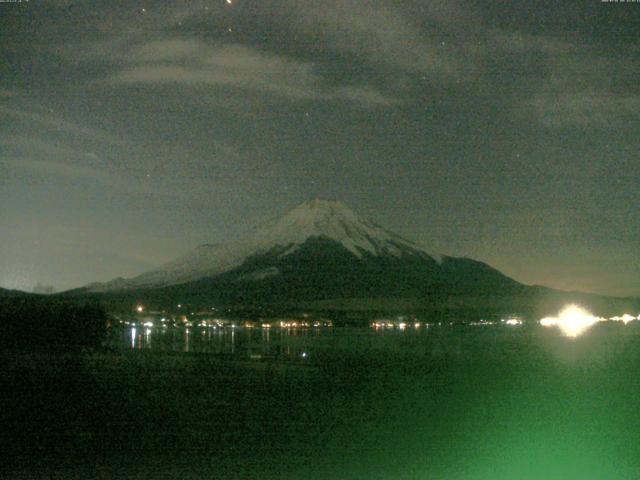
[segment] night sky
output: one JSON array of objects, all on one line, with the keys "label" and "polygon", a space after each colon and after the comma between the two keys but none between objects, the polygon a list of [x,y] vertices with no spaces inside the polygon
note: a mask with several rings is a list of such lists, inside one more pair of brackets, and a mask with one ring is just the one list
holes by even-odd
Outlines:
[{"label": "night sky", "polygon": [[254,225],[280,215],[304,201],[319,198],[341,201],[363,215],[432,251],[482,260],[524,283],[618,295],[640,295],[640,3],[512,1],[508,2],[320,0],[110,1],[35,1],[0,4],[0,285],[32,291],[36,284],[51,285],[59,290],[144,272],[201,244],[231,240]]}]

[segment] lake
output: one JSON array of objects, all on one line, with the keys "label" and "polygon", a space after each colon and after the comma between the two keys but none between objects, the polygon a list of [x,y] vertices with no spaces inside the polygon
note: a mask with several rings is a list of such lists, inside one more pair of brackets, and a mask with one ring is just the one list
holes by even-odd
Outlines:
[{"label": "lake", "polygon": [[76,356],[4,356],[3,380],[13,387],[3,401],[3,425],[20,433],[21,441],[7,447],[22,468],[14,466],[11,478],[45,478],[54,474],[60,478],[427,479],[632,479],[640,475],[640,414],[637,407],[640,396],[640,328],[633,321],[627,325],[602,323],[576,339],[562,336],[558,330],[526,325],[423,325],[418,328],[325,327],[321,328],[203,328],[126,326],[112,331],[111,350]]},{"label": "lake", "polygon": [[108,344],[119,350],[143,350],[208,354],[236,359],[281,360],[314,363],[333,357],[349,356],[358,357],[403,357],[414,358],[447,356],[451,357],[480,355],[505,354],[504,349],[511,345],[516,349],[524,343],[541,348],[557,348],[556,356],[563,357],[577,348],[589,350],[586,361],[603,360],[615,355],[614,350],[626,347],[629,342],[634,342],[640,333],[640,321],[625,326],[611,322],[597,326],[579,339],[565,338],[557,328],[546,329],[534,324],[510,324],[502,322],[487,324],[443,324],[413,323],[389,324],[379,322],[367,327],[342,326],[298,327],[277,327],[277,321],[267,327],[261,327],[259,322],[254,322],[252,327],[246,329],[239,321],[237,325],[190,327],[135,324],[113,328]]}]

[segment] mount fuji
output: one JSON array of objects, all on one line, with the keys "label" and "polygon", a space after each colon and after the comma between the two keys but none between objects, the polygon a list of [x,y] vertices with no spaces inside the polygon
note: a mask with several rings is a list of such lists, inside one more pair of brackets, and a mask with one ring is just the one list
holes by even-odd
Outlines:
[{"label": "mount fuji", "polygon": [[280,218],[261,225],[229,243],[202,245],[155,269],[129,279],[120,278],[104,283],[97,283],[55,295],[103,302],[115,309],[130,309],[137,301],[166,309],[183,302],[197,308],[215,305],[228,307],[231,311],[269,312],[301,311],[338,312],[419,312],[438,318],[448,314],[476,318],[486,315],[503,315],[515,312],[527,315],[549,315],[568,303],[578,303],[601,315],[619,314],[640,309],[640,300],[615,298],[577,292],[567,292],[519,283],[486,264],[472,259],[429,253],[420,246],[361,217],[339,202],[314,200],[298,206]]},{"label": "mount fuji", "polygon": [[181,292],[221,298],[233,302],[269,301],[273,299],[306,299],[349,298],[379,296],[422,296],[435,293],[451,294],[516,289],[523,286],[482,262],[469,259],[428,253],[418,245],[359,216],[343,204],[334,201],[314,200],[297,207],[279,219],[258,226],[236,241],[223,244],[204,244],[166,264],[131,279],[119,278],[106,283],[95,283],[84,288],[83,292],[117,292],[177,289]]}]

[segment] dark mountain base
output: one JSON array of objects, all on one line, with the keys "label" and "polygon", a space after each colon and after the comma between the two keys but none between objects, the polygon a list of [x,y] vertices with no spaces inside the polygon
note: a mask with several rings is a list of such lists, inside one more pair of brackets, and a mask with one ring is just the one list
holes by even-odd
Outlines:
[{"label": "dark mountain base", "polygon": [[314,312],[335,318],[368,318],[388,314],[412,314],[427,319],[475,320],[515,315],[532,319],[554,314],[568,303],[578,303],[598,315],[607,316],[639,311],[639,302],[587,294],[562,292],[542,287],[533,287],[520,284],[484,263],[464,258],[445,257],[441,262],[415,251],[407,251],[400,255],[371,255],[364,252],[359,258],[339,243],[328,238],[316,237],[308,240],[291,254],[284,254],[286,246],[249,258],[239,267],[216,277],[160,288],[94,293],[82,290],[67,292],[66,296],[97,299],[113,310],[131,311],[134,306],[141,303],[153,309],[175,310],[177,304],[188,305],[192,311],[214,307],[228,315],[245,316],[271,316],[304,312]]}]

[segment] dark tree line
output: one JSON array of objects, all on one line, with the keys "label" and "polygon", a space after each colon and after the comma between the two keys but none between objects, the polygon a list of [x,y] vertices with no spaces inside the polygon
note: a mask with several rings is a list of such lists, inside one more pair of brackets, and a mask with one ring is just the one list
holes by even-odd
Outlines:
[{"label": "dark tree line", "polygon": [[78,304],[47,298],[30,298],[17,298],[0,300],[0,345],[5,348],[70,351],[100,347],[106,336],[107,324],[107,316],[103,309],[97,304]]}]

